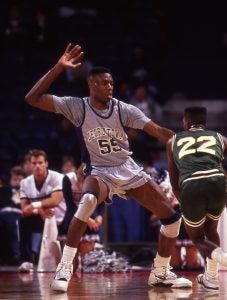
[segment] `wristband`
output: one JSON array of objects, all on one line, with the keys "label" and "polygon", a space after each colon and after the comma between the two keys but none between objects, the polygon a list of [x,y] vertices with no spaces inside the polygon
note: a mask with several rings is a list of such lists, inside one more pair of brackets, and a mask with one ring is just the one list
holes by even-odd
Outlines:
[{"label": "wristband", "polygon": [[39,212],[40,211],[36,208],[33,209],[33,214],[38,214]]},{"label": "wristband", "polygon": [[38,209],[42,207],[42,205],[41,201],[37,201],[32,203],[32,207],[35,209]]}]

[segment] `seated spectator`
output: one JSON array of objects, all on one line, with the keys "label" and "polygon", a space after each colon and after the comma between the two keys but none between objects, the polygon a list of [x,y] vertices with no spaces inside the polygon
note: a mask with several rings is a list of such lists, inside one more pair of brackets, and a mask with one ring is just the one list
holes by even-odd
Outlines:
[{"label": "seated spectator", "polygon": [[20,200],[19,194],[20,182],[25,176],[23,169],[19,166],[16,166],[11,169],[10,174],[9,184],[5,185],[0,188],[0,233],[1,231],[0,255],[1,259],[7,264],[19,264],[20,251],[19,230],[19,222],[21,217]]},{"label": "seated spectator", "polygon": [[139,83],[143,84],[147,84],[151,81],[151,77],[150,79],[152,73],[150,69],[151,64],[150,57],[147,52],[146,48],[141,44],[136,44],[132,49],[131,55],[129,57],[127,76],[132,84],[133,88],[134,87]]},{"label": "seated spectator", "polygon": [[[20,190],[20,194],[22,213],[22,217],[20,221],[21,251],[21,259],[22,263],[18,270],[22,272],[28,272],[33,270],[34,264],[36,261],[32,252],[32,233],[38,233],[42,234],[44,225],[44,218],[53,216],[54,213],[59,226],[61,224],[65,211],[65,201],[63,200],[62,185],[62,179],[63,175],[55,171],[48,169],[48,161],[46,153],[42,150],[36,150],[29,151],[32,174],[21,181]],[[38,257],[38,252],[34,254]]]},{"label": "seated spectator", "polygon": [[21,166],[25,174],[25,176],[28,176],[32,174],[32,172],[30,160],[30,155],[28,154],[26,155],[25,155],[21,163]]},{"label": "seated spectator", "polygon": [[140,84],[135,88],[133,93],[130,99],[130,103],[142,110],[146,116],[157,121],[159,121],[161,117],[162,111],[160,106],[149,91],[147,86],[143,84]]},{"label": "seated spectator", "polygon": [[61,172],[64,174],[66,174],[70,172],[75,172],[76,170],[75,161],[73,156],[69,155],[65,155],[62,157]]}]

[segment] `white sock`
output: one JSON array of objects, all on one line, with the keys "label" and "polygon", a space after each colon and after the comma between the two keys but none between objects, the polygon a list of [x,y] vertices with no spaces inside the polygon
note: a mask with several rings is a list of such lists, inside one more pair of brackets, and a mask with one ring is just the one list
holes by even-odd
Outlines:
[{"label": "white sock", "polygon": [[74,258],[77,251],[77,248],[73,248],[66,245],[65,245],[63,249],[63,252],[61,260],[63,262],[72,263]]},{"label": "white sock", "polygon": [[218,248],[214,249],[211,254],[211,258],[217,262],[225,266],[227,266],[227,253],[226,253],[223,251],[222,250],[219,246]]},{"label": "white sock", "polygon": [[212,259],[209,259],[207,256],[206,261],[206,273],[211,276],[213,277],[217,277],[218,275],[218,262],[217,262]]},{"label": "white sock", "polygon": [[154,267],[167,267],[169,266],[171,257],[163,257],[159,256],[159,254],[157,253],[155,258],[154,261]]}]

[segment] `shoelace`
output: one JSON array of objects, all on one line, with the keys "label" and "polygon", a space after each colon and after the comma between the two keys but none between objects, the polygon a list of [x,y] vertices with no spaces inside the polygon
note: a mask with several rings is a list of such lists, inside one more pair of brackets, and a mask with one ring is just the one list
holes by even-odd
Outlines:
[{"label": "shoelace", "polygon": [[177,275],[169,270],[174,269],[170,266],[166,266],[168,267],[161,266],[163,267],[153,267],[156,268],[160,269],[163,271],[159,273],[161,274],[157,274],[156,276],[164,278],[170,277],[175,278],[177,277]]},{"label": "shoelace", "polygon": [[56,277],[63,278],[61,277],[68,279],[66,280],[70,279],[70,278],[72,274],[72,265],[67,263],[61,263],[59,266],[58,276]]},{"label": "shoelace", "polygon": [[218,278],[217,276],[212,276],[214,275],[208,274],[206,271],[205,275],[205,279],[210,280],[216,280],[217,282]]}]

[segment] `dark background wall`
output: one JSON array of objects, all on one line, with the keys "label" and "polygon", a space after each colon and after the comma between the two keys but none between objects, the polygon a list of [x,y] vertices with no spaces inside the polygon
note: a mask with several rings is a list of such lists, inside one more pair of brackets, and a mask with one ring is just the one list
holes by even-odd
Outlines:
[{"label": "dark background wall", "polygon": [[[133,50],[137,46],[141,47],[144,52],[142,63],[143,67],[147,72],[146,83],[150,86],[155,88],[155,99],[165,112],[165,106],[176,99],[184,101],[203,100],[213,102],[219,99],[223,100],[221,110],[225,112],[227,108],[226,71],[227,53],[227,11],[220,1],[157,1],[136,0],[117,2],[108,2],[108,6],[98,1],[23,1],[0,1],[0,63],[1,67],[0,80],[0,100],[1,104],[0,117],[0,167],[3,174],[13,165],[21,161],[27,150],[33,147],[42,147],[48,152],[52,165],[58,169],[60,159],[63,154],[74,154],[79,161],[78,144],[71,142],[74,136],[72,128],[65,128],[62,124],[62,118],[36,110],[25,104],[24,99],[25,94],[31,87],[56,61],[69,42],[80,43],[85,52],[85,57],[94,65],[104,65],[111,68],[116,82],[115,93],[121,96],[120,87],[122,83],[126,83],[129,94],[133,88]],[[55,94],[64,95],[87,95],[86,82],[83,78],[76,82],[70,81],[64,73],[53,85],[52,90]],[[44,27],[40,28],[36,21],[37,11],[41,11],[45,21]],[[178,115],[174,127],[181,127],[181,122]],[[10,16],[10,11],[16,19],[16,25]],[[214,126],[218,128],[218,119]],[[121,100],[127,101],[123,96]]]}]

